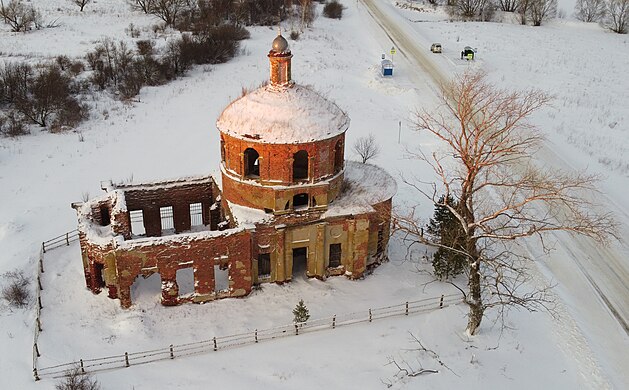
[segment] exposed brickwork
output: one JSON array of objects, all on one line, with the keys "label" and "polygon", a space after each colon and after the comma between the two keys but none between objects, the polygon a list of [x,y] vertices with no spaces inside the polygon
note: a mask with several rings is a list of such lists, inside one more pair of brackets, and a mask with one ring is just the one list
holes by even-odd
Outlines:
[{"label": "exposed brickwork", "polygon": [[[158,273],[162,281],[161,303],[168,306],[190,301],[197,302],[248,295],[255,284],[266,282],[284,283],[289,281],[304,268],[307,276],[323,279],[336,275],[344,275],[353,279],[361,278],[369,268],[386,259],[386,248],[390,232],[391,198],[371,206],[376,211],[323,218],[330,203],[339,195],[344,177],[344,148],[345,132],[333,137],[300,144],[271,144],[221,133],[222,179],[222,193],[210,177],[183,179],[167,182],[112,186],[105,196],[82,205],[74,205],[79,215],[79,234],[86,284],[95,294],[107,288],[109,297],[119,299],[123,308],[132,306],[131,288],[136,279]],[[291,55],[286,41],[278,36],[269,55],[271,67],[271,85],[280,88],[291,88]],[[267,211],[272,218],[247,230],[238,227],[227,202]],[[194,294],[182,296],[176,271],[192,267],[194,278]],[[202,232],[190,232],[192,223],[190,205],[201,203]],[[138,237],[138,232],[133,232],[130,211],[142,210],[145,237]],[[163,232],[160,208],[171,206],[174,232]],[[228,290],[217,291],[217,279],[228,272]],[[244,153],[249,148],[255,149],[259,157],[257,165],[247,159],[255,154]],[[337,262],[330,265],[331,247]],[[302,159],[298,153],[308,153]]]}]

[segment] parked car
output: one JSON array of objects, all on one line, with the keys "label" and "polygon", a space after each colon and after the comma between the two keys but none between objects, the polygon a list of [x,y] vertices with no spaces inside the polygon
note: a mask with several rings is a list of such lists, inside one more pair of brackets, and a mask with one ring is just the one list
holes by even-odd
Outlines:
[{"label": "parked car", "polygon": [[440,43],[433,43],[430,48],[431,52],[436,53],[441,53],[442,51],[442,47]]},{"label": "parked car", "polygon": [[472,60],[474,60],[475,52],[471,47],[467,46],[466,46],[461,53],[461,59]]}]

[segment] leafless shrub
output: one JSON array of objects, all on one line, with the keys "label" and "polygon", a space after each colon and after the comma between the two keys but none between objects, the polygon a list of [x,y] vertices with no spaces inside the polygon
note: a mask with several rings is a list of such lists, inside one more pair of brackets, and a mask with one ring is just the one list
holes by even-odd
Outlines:
[{"label": "leafless shrub", "polygon": [[26,278],[21,270],[15,270],[4,273],[2,276],[5,281],[5,283],[1,291],[1,295],[10,307],[19,308],[25,307],[30,303],[31,297],[31,293],[29,289],[30,280]]},{"label": "leafless shrub", "polygon": [[143,12],[146,14],[152,13],[151,12],[153,6],[154,0],[130,0],[129,2],[132,8],[132,9],[137,10]]},{"label": "leafless shrub", "polygon": [[362,163],[365,163],[372,158],[377,156],[380,152],[380,148],[377,144],[373,134],[369,134],[369,136],[365,137],[361,137],[357,139],[353,145],[354,151],[360,156]]},{"label": "leafless shrub", "polygon": [[629,0],[607,0],[607,15],[603,23],[605,27],[619,34],[627,34],[629,27]]},{"label": "leafless shrub", "polygon": [[323,13],[324,16],[328,18],[341,19],[342,17],[343,11],[345,7],[342,4],[335,0],[332,0],[324,6]]},{"label": "leafless shrub", "polygon": [[60,381],[55,384],[55,390],[100,390],[101,388],[99,383],[89,374],[83,372],[80,367],[77,366],[67,371],[64,376]]},{"label": "leafless shrub", "polygon": [[585,22],[597,22],[601,20],[605,16],[606,12],[606,5],[605,0],[577,0],[575,7],[575,11],[574,16],[578,19]]},{"label": "leafless shrub", "polygon": [[41,28],[42,23],[41,20],[41,14],[31,5],[26,5],[20,0],[11,0],[6,6],[2,3],[0,3],[0,15],[6,24],[8,24],[13,32],[22,32],[30,30],[33,28]]},{"label": "leafless shrub", "polygon": [[182,13],[191,8],[191,3],[186,0],[153,0],[152,4],[149,9],[149,13],[161,19],[168,26],[173,26],[176,24],[178,16]]},{"label": "leafless shrub", "polygon": [[29,133],[28,129],[27,122],[24,117],[14,110],[9,110],[6,115],[0,115],[0,134],[11,137],[15,137],[28,134]]},{"label": "leafless shrub", "polygon": [[290,39],[293,40],[298,40],[300,36],[300,33],[298,31],[292,30],[289,36]]},{"label": "leafless shrub", "polygon": [[498,0],[497,4],[500,10],[504,11],[505,12],[514,12],[517,10],[518,4],[518,0]]},{"label": "leafless shrub", "polygon": [[70,0],[73,4],[77,5],[80,9],[80,12],[83,12],[85,6],[93,1],[91,0]]}]

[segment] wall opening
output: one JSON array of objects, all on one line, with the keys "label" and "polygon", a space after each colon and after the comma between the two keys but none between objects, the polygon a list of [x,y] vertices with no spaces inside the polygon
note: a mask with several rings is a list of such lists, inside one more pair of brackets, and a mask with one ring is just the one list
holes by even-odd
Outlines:
[{"label": "wall opening", "polygon": [[133,235],[140,236],[144,236],[146,233],[144,223],[143,214],[143,210],[133,210],[129,211],[131,226],[131,231]]},{"label": "wall opening", "polygon": [[258,257],[258,277],[265,278],[270,277],[271,271],[271,260],[270,255],[271,254],[268,253],[264,254],[259,254]]},{"label": "wall opening", "polygon": [[342,250],[340,242],[335,244],[330,244],[329,249],[329,267],[337,267],[341,265]]},{"label": "wall opening", "polygon": [[307,270],[307,266],[308,248],[306,247],[301,247],[297,248],[293,248],[293,262],[292,275],[294,279],[298,275],[305,275]]},{"label": "wall opening", "polygon": [[313,197],[312,195],[311,202],[312,207],[316,207],[317,205],[316,199],[314,195]]},{"label": "wall opening", "polygon": [[376,254],[379,255],[384,252],[384,233],[382,228],[381,227],[378,231],[377,242],[377,250]]},{"label": "wall opening", "polygon": [[293,200],[293,205],[294,209],[303,209],[308,207],[308,202],[309,198],[307,193],[302,193],[300,194],[294,195]]},{"label": "wall opening", "polygon": [[293,155],[293,180],[303,180],[308,179],[308,152],[304,150],[301,150]]},{"label": "wall opening", "polygon": [[253,178],[255,179],[259,178],[260,173],[259,158],[259,154],[255,149],[251,148],[247,148],[244,152],[244,167],[245,169],[244,176],[248,178]]},{"label": "wall opening", "polygon": [[104,205],[100,207],[101,223],[102,226],[106,226],[110,225],[111,221],[111,217],[109,207],[108,207]]},{"label": "wall opening", "polygon": [[168,206],[164,207],[160,207],[161,230],[164,231],[174,230],[174,218],[173,207],[171,206]]},{"label": "wall opening", "polygon": [[187,268],[179,269],[176,272],[176,279],[179,290],[179,296],[184,296],[192,294],[195,292],[194,281],[194,270],[191,266]]},{"label": "wall opening", "polygon": [[343,153],[343,144],[342,140],[338,140],[335,146],[334,153],[334,172],[337,173],[341,171],[343,167],[344,158]]},{"label": "wall opening", "polygon": [[221,136],[220,143],[221,161],[225,162],[225,155],[226,157],[225,148],[225,142],[223,138]]},{"label": "wall opening", "polygon": [[199,226],[203,225],[203,210],[202,203],[194,203],[189,205],[190,216],[191,226]]},{"label": "wall opening", "polygon": [[229,268],[225,266],[222,267],[218,265],[214,265],[214,270],[215,285],[214,292],[227,292],[229,289]]},{"label": "wall opening", "polygon": [[162,292],[161,287],[161,277],[159,273],[155,272],[149,276],[139,275],[134,281],[131,287],[131,300],[133,304],[146,305],[153,305],[157,302],[161,302],[161,296]]},{"label": "wall opening", "polygon": [[103,274],[104,264],[98,263],[93,263],[94,265],[93,269],[95,274],[95,278],[100,288],[101,287],[105,287],[106,284],[104,278]]}]

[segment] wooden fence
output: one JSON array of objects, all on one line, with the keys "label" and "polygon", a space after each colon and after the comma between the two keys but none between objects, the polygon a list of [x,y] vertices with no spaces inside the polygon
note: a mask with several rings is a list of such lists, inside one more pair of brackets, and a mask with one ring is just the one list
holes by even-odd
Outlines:
[{"label": "wooden fence", "polygon": [[63,246],[69,246],[73,242],[79,240],[79,235],[78,230],[74,230],[66,233],[46,241],[42,242],[42,252],[45,253],[49,250],[57,248]]},{"label": "wooden fence", "polygon": [[37,369],[33,369],[36,380],[42,377],[51,377],[55,378],[63,376],[71,369],[78,367],[84,372],[92,372],[115,369],[124,368],[136,365],[217,351],[261,342],[278,338],[325,330],[330,330],[343,326],[361,323],[369,323],[376,320],[396,316],[402,316],[432,311],[461,302],[460,294],[452,294],[438,297],[406,302],[396,305],[369,309],[364,311],[331,316],[331,317],[316,319],[301,323],[295,323],[271,328],[224,336],[183,344],[172,344],[166,347],[138,352],[126,352],[118,355],[80,360]]}]

